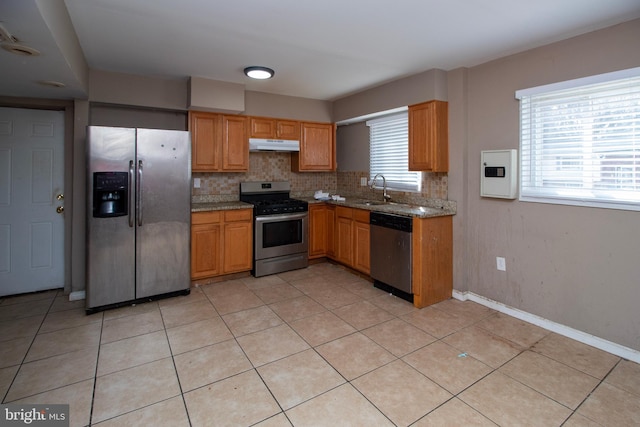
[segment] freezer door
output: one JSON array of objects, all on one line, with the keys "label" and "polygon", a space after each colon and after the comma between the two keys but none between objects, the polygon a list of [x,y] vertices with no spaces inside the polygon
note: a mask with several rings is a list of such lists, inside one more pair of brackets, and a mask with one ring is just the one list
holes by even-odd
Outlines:
[{"label": "freezer door", "polygon": [[130,215],[110,217],[93,217],[94,202],[94,172],[125,172],[134,181],[129,184],[127,211],[134,213],[132,208],[133,196],[132,187],[136,184],[129,167],[135,161],[135,129],[122,128],[88,127],[87,159],[88,164],[87,189],[87,267],[86,305],[88,309],[135,299],[135,230],[130,222]]},{"label": "freezer door", "polygon": [[136,255],[137,259],[136,282],[136,299],[187,289],[190,285],[190,225],[191,203],[190,137],[188,132],[146,129],[137,129],[137,160],[136,164],[138,181],[136,230]]}]

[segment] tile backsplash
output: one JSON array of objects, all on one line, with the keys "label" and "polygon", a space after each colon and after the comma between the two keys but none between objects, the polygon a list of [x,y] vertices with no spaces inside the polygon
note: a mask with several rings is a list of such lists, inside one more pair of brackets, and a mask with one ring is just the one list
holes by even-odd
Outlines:
[{"label": "tile backsplash", "polygon": [[[380,196],[381,190],[372,190],[367,186],[360,186],[360,177],[369,178],[368,171],[330,172],[316,172],[296,173],[291,171],[291,154],[280,152],[251,152],[249,157],[250,163],[248,173],[205,173],[193,172],[192,177],[201,179],[201,188],[192,188],[192,199],[193,203],[202,202],[233,201],[239,198],[239,183],[245,181],[290,181],[292,195],[300,197],[312,197],[316,190],[320,190],[349,197],[374,198]],[[388,191],[394,200],[409,203],[420,203],[427,199],[447,200],[447,173],[423,173],[422,191],[418,193]]]}]

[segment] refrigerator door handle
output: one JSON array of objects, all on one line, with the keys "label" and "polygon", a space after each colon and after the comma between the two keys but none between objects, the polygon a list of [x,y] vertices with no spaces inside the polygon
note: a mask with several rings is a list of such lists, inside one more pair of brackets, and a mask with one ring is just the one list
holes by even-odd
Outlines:
[{"label": "refrigerator door handle", "polygon": [[130,159],[129,163],[129,167],[128,186],[127,185],[128,193],[128,217],[129,227],[134,227],[134,220],[133,216],[132,207],[133,203],[132,202],[134,198],[132,190],[132,184],[134,176],[134,161]]},{"label": "refrigerator door handle", "polygon": [[143,168],[143,164],[142,160],[139,160],[138,165],[138,169],[137,192],[136,190],[137,198],[137,206],[138,226],[143,226],[143,215],[142,194],[142,190]]}]

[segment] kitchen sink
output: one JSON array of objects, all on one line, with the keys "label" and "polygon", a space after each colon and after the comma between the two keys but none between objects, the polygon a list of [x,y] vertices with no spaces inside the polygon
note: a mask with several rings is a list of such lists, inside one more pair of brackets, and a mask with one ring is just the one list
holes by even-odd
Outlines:
[{"label": "kitchen sink", "polygon": [[361,202],[358,202],[358,204],[369,206],[383,205],[387,204],[387,202],[381,201],[365,201]]}]

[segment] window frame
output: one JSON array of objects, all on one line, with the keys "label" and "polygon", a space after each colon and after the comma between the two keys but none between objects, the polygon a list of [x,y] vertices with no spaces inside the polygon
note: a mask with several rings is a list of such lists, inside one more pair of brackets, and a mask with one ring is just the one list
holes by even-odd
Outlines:
[{"label": "window frame", "polygon": [[[369,159],[369,185],[373,184],[376,189],[382,188],[382,180],[378,179],[374,184],[370,181],[378,174],[382,174],[385,177],[387,189],[395,191],[420,193],[422,189],[422,173],[418,171],[410,171],[408,160],[408,140],[409,120],[408,109],[404,108],[402,111],[389,114],[384,114],[368,120],[365,123],[369,130],[369,144],[370,148]],[[391,143],[396,144],[399,142],[403,143],[401,154],[406,154],[403,159],[399,162],[388,159],[378,163],[386,162],[392,163],[398,168],[401,162],[403,168],[399,173],[397,169],[391,172],[387,169],[378,167],[376,168],[374,164],[374,158],[376,149],[375,144],[380,141],[374,141],[374,134],[376,125],[384,125],[399,120],[406,122],[406,128],[401,136],[394,135],[392,141],[388,141],[387,144]],[[406,179],[413,176],[412,180]],[[393,165],[387,165],[388,168]],[[396,154],[399,150],[395,150]]]},{"label": "window frame", "polygon": [[[636,91],[636,82],[630,80],[633,98],[630,102],[631,116],[629,120],[633,133],[631,137],[631,156],[624,158],[635,160],[640,154],[640,127],[637,123],[640,118],[640,90],[640,67],[545,85],[516,91],[515,96],[519,101],[519,136],[520,140],[519,159],[519,201],[640,211],[640,189],[637,183],[637,178],[632,190],[611,188],[583,187],[591,179],[598,177],[601,181],[605,181],[606,171],[599,166],[588,167],[599,151],[601,162],[606,162],[614,151],[616,140],[607,142],[608,134],[600,135],[601,139],[593,139],[593,133],[583,140],[574,143],[580,145],[572,152],[568,151],[560,154],[566,154],[567,165],[577,167],[573,172],[583,177],[575,177],[573,181],[580,184],[573,191],[569,184],[572,179],[562,174],[570,172],[565,168],[561,168],[556,178],[566,183],[561,185],[545,187],[541,180],[555,178],[552,170],[545,171],[541,153],[544,149],[549,150],[558,149],[562,144],[539,137],[545,133],[537,130],[542,127],[539,122],[532,119],[533,113],[530,103],[539,103],[536,108],[540,108],[543,97],[558,97],[554,100],[557,106],[565,105],[572,100],[584,103],[587,98],[591,104],[593,98],[580,93],[589,90],[595,85],[601,85],[600,94],[612,91],[610,85],[628,79],[637,79],[638,88]],[[596,120],[598,114],[590,111],[578,117],[582,120]],[[640,164],[635,163],[631,166],[635,169],[636,176],[640,171]],[[592,147],[600,142],[600,151]],[[551,126],[556,126],[560,120],[555,120]],[[569,117],[568,113],[558,118]],[[601,119],[600,124],[609,123]],[[587,128],[586,124],[581,124],[583,129]],[[575,162],[569,159],[573,155]],[[589,151],[589,140],[592,146]],[[618,166],[613,161],[612,166]],[[582,151],[584,156],[579,158]],[[625,145],[618,144],[618,148]]]}]

